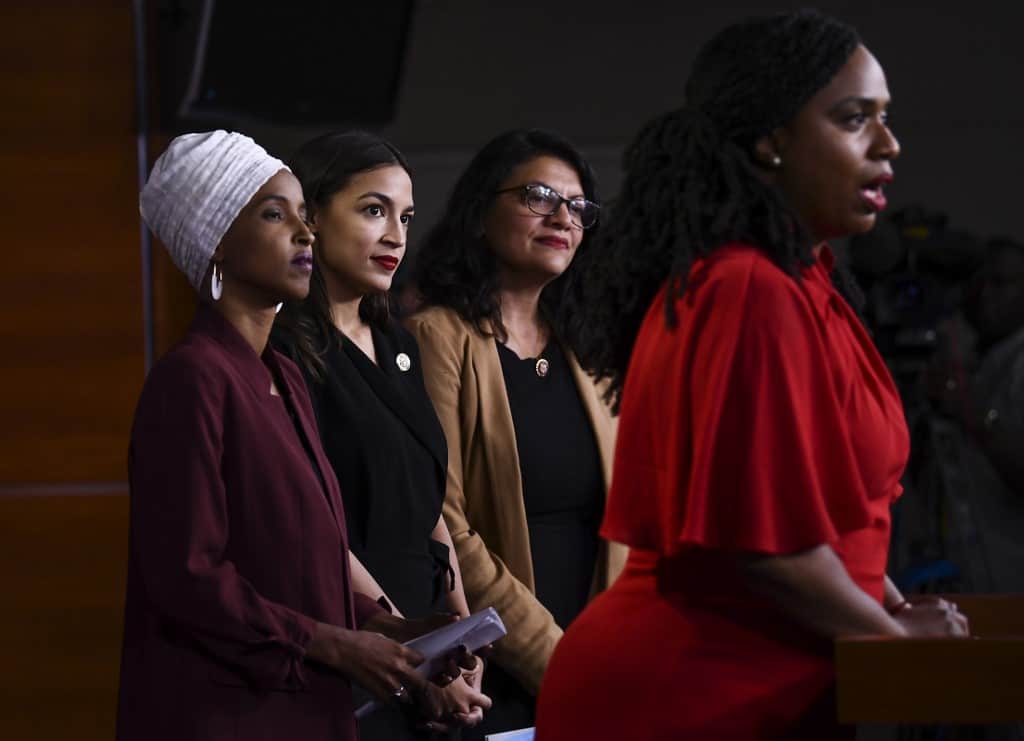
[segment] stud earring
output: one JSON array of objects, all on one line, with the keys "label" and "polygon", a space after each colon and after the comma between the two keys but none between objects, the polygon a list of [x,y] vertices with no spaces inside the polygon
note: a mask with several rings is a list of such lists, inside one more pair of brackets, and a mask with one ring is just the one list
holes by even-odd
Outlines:
[{"label": "stud earring", "polygon": [[219,301],[222,295],[223,275],[218,264],[214,263],[211,279],[211,296],[214,301]]},{"label": "stud earring", "polygon": [[782,162],[781,158],[778,154],[774,154],[771,158],[770,163],[773,168],[777,168],[781,166]]}]

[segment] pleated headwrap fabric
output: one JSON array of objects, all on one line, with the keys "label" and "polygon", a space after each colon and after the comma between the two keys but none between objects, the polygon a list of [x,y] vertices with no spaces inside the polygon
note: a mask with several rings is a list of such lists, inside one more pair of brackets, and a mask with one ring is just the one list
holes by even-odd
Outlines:
[{"label": "pleated headwrap fabric", "polygon": [[184,134],[175,138],[157,160],[139,197],[140,213],[145,223],[165,245],[174,263],[186,276],[191,284],[198,290],[215,249],[239,213],[259,189],[279,171],[289,169],[282,161],[271,156],[251,138],[237,132],[217,131]]}]

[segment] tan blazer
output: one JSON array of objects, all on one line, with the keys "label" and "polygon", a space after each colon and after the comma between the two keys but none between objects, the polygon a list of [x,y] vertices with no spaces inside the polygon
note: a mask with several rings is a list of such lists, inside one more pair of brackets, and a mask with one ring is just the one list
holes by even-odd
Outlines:
[{"label": "tan blazer", "polygon": [[[425,383],[448,440],[448,479],[443,512],[453,540],[470,609],[474,611],[493,605],[508,629],[508,635],[496,644],[494,658],[536,695],[552,652],[563,632],[534,595],[534,578],[515,433],[501,365],[493,334],[481,334],[449,308],[431,307],[410,317],[406,324],[419,343]],[[565,352],[594,431],[602,465],[606,489],[610,481],[616,424],[592,382],[569,351]],[[602,543],[594,579],[594,593],[603,589],[621,572],[627,551],[623,545]]]}]

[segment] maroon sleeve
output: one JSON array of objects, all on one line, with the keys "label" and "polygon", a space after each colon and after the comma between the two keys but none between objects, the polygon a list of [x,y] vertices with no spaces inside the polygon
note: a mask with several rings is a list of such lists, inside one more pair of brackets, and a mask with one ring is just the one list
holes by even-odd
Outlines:
[{"label": "maroon sleeve", "polygon": [[257,688],[294,687],[305,684],[302,671],[305,648],[315,632],[315,620],[263,597],[223,554],[228,537],[227,495],[220,466],[222,449],[225,376],[187,357],[177,357],[157,365],[148,380],[136,414],[129,461],[131,494],[131,557],[141,577],[148,600],[161,615],[187,631],[213,658],[232,667]]},{"label": "maroon sleeve", "polygon": [[361,627],[368,620],[375,615],[382,612],[390,612],[379,603],[363,593],[355,592],[353,594],[356,627]]}]

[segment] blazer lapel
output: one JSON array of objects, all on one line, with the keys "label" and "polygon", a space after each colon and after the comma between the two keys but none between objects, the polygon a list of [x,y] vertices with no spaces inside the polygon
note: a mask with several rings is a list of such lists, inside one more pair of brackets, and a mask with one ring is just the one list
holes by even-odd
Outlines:
[{"label": "blazer lapel", "polygon": [[[266,403],[284,403],[292,406],[299,421],[298,432],[304,456],[307,450],[312,451],[318,476],[327,504],[344,542],[348,543],[340,495],[332,469],[322,452],[315,422],[308,417],[304,406],[298,403],[296,390],[279,362],[279,357],[275,350],[268,344],[262,355],[258,355],[231,324],[214,309],[202,301],[194,321],[193,329],[212,337],[223,345],[258,399],[262,399]],[[270,392],[270,384],[275,378],[280,380],[279,391],[282,395],[280,401],[274,399]]]},{"label": "blazer lapel", "polygon": [[273,364],[277,377],[281,379],[283,387],[279,389],[282,395],[282,402],[289,404],[294,411],[298,422],[298,432],[305,450],[312,452],[318,476],[323,488],[323,493],[335,521],[343,538],[343,542],[347,543],[347,533],[340,493],[333,470],[322,449],[315,420],[309,417],[304,406],[298,402],[298,395],[280,366],[276,352],[267,346],[267,362]]},{"label": "blazer lapel", "polygon": [[[396,359],[403,350],[390,336],[373,328],[372,332],[377,358],[376,366],[348,339],[344,338],[344,349],[349,355],[356,368],[377,396],[407,427],[433,457],[441,475],[445,475],[447,468],[447,449],[443,432],[424,389],[421,394],[416,394],[414,386],[417,382],[422,386],[422,368],[412,367],[403,372],[399,369]],[[411,361],[414,354],[406,352]]]}]

